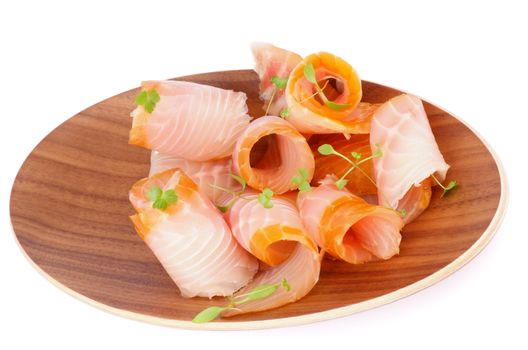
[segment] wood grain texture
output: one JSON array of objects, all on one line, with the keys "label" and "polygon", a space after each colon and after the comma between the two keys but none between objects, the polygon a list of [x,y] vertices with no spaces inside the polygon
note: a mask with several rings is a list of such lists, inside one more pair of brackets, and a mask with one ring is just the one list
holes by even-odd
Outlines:
[{"label": "wood grain texture", "polygon": [[[194,327],[189,321],[198,311],[219,301],[200,298],[184,299],[149,249],[136,234],[128,216],[134,212],[128,201],[128,190],[134,182],[148,174],[150,151],[127,144],[131,123],[130,112],[134,107],[134,98],[140,90],[134,89],[103,101],[79,113],[51,132],[30,154],[18,173],[11,195],[11,218],[15,234],[24,252],[41,272],[64,290],[102,308],[130,317],[170,325]],[[425,102],[425,108],[440,148],[446,160],[451,166],[447,180],[456,179],[461,185],[451,194],[440,200],[440,191],[434,190],[430,208],[414,222],[404,228],[400,255],[389,260],[358,265],[335,261],[324,260],[319,282],[309,295],[298,302],[274,310],[241,316],[196,327],[221,329],[240,328],[260,328],[303,323],[349,314],[395,300],[434,283],[458,268],[478,253],[490,239],[499,222],[505,207],[506,185],[500,168],[489,149],[469,127],[438,107]],[[196,75],[179,79],[247,92],[250,115],[262,115],[262,107],[258,97],[258,77],[249,69]],[[381,85],[363,81],[364,102],[382,102],[402,92]]]}]

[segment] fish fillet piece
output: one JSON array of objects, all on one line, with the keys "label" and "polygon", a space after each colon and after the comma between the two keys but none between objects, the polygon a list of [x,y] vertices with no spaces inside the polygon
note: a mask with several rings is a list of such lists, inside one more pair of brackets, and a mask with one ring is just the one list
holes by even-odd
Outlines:
[{"label": "fish fillet piece", "polygon": [[[330,144],[338,152],[350,158],[351,152],[356,152],[361,154],[361,160],[371,156],[370,140],[369,135],[360,134],[351,136],[348,140],[341,134],[330,134],[328,135],[318,135],[309,141],[314,154],[315,164],[315,169],[312,183],[317,183],[328,175],[334,175],[339,179],[350,169],[351,165],[344,159],[336,155],[321,155],[317,150],[320,145],[325,144]],[[355,169],[346,176],[347,181],[346,187],[349,191],[358,196],[377,194],[377,188],[363,173]],[[367,161],[359,165],[359,168],[365,172],[370,178],[374,178],[373,167],[372,161]]]},{"label": "fish fillet piece", "polygon": [[246,103],[246,93],[226,90],[211,86],[181,81],[147,81],[142,83],[142,90],[147,91],[156,90],[160,97],[152,113],[148,113],[143,106],[138,106],[131,114],[133,122],[129,138],[129,143],[185,159],[197,161],[205,161],[227,157],[232,153],[236,140],[248,125],[250,120]]},{"label": "fish fillet piece", "polygon": [[251,48],[255,62],[255,70],[259,77],[260,81],[260,98],[264,103],[264,110],[266,110],[270,100],[273,95],[273,100],[268,112],[271,115],[279,115],[280,111],[288,106],[284,94],[284,90],[277,89],[272,83],[272,77],[276,76],[280,78],[287,78],[293,69],[303,58],[297,54],[287,50],[279,48],[267,43],[252,43]]},{"label": "fish fillet piece", "polygon": [[174,168],[179,168],[193,180],[197,184],[199,191],[205,195],[215,204],[219,203],[220,198],[225,192],[217,187],[221,187],[235,192],[240,190],[240,184],[233,179],[229,174],[231,173],[232,159],[228,158],[203,162],[192,161],[170,155],[162,154],[153,150],[151,157],[150,177],[159,172]]},{"label": "fish fillet piece", "polygon": [[393,210],[381,206],[369,204],[361,198],[349,192],[346,188],[339,190],[334,184],[336,178],[332,176],[327,176],[318,187],[314,187],[310,192],[299,193],[297,203],[303,223],[308,233],[317,243],[321,249],[336,257],[353,264],[363,263],[377,258],[382,259],[388,259],[399,253],[399,247],[401,240],[400,230],[403,226],[403,222],[399,214]]},{"label": "fish fillet piece", "polygon": [[[330,53],[322,52],[305,57],[294,69],[290,75],[286,89],[286,100],[290,111],[287,118],[300,132],[308,134],[349,133],[349,134],[368,133],[370,128],[370,108],[373,106],[365,105],[358,106],[362,96],[361,81],[352,66],[342,59]],[[323,89],[325,96],[332,102],[343,105],[344,108],[332,109],[322,100],[319,94],[315,95],[316,89],[313,83],[306,79],[304,72],[305,68],[308,64],[312,64],[319,87]]]},{"label": "fish fillet piece", "polygon": [[241,135],[236,144],[233,154],[233,166],[236,172],[247,181],[248,185],[258,190],[262,190],[267,187],[275,193],[280,194],[297,188],[291,181],[292,178],[297,175],[300,168],[306,169],[311,180],[314,170],[314,157],[306,140],[292,125],[280,117],[266,116],[254,120]]},{"label": "fish fillet piece", "polygon": [[431,196],[431,175],[435,175],[440,181],[444,181],[449,167],[445,161],[439,149],[432,131],[421,100],[415,96],[404,94],[391,99],[378,108],[373,117],[371,127],[370,141],[372,150],[379,144],[383,153],[382,157],[374,158],[374,170],[375,178],[378,188],[378,202],[382,205],[400,210],[404,209],[409,217],[404,220],[409,222],[420,214],[429,204]]},{"label": "fish fillet piece", "polygon": [[[206,196],[200,193],[195,183],[180,170],[171,169],[138,181],[134,184],[129,193],[129,198],[137,213],[130,217],[139,235],[150,248],[180,290],[183,297],[187,298],[197,296],[207,297],[220,296],[229,296],[249,282],[258,269],[258,261],[238,244],[220,213]],[[152,208],[152,203],[147,197],[148,190],[157,185],[164,191],[173,189],[179,198],[176,203],[170,205],[164,210]]]},{"label": "fish fillet piece", "polygon": [[277,195],[272,198],[273,208],[265,208],[257,201],[258,193],[249,190],[243,197],[238,199],[226,214],[226,218],[238,242],[247,250],[262,261],[265,265],[250,283],[234,295],[242,295],[258,285],[279,283],[285,278],[291,286],[290,292],[280,288],[272,295],[264,299],[252,301],[238,305],[236,310],[228,312],[223,316],[231,316],[242,313],[261,311],[282,306],[295,301],[305,296],[314,287],[319,277],[321,260],[316,244],[306,233],[297,209],[294,203],[289,199]]}]

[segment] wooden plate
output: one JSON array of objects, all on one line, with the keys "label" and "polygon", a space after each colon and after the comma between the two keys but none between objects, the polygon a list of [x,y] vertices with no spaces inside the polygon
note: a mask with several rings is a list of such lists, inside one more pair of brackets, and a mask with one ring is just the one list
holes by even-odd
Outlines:
[{"label": "wooden plate", "polygon": [[[127,144],[134,99],[139,90],[134,89],[105,100],[77,114],[50,133],[30,154],[18,173],[12,191],[10,209],[14,231],[22,250],[41,273],[61,289],[95,306],[120,315],[149,322],[186,328],[219,329],[239,329],[264,328],[300,324],[339,317],[388,303],[418,291],[444,278],[470,260],[488,243],[503,217],[507,195],[505,178],[497,159],[483,140],[463,122],[438,107],[425,102],[425,107],[441,151],[451,167],[447,178],[459,180],[460,187],[441,200],[439,190],[434,191],[430,207],[420,218],[404,228],[400,255],[389,260],[358,265],[324,260],[319,282],[306,298],[281,308],[200,325],[189,322],[197,312],[220,301],[200,298],[184,299],[149,249],[136,234],[128,216],[134,212],[126,197],[133,182],[148,175],[150,151]],[[263,114],[258,97],[258,81],[254,71],[242,70],[195,75],[179,79],[247,92],[251,116]],[[381,103],[401,92],[395,89],[364,81],[364,101]]]}]

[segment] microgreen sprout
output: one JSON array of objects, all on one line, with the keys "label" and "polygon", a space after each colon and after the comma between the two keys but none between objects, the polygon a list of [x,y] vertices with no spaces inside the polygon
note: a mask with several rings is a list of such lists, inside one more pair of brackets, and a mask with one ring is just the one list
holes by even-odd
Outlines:
[{"label": "microgreen sprout", "polygon": [[149,91],[144,90],[142,91],[136,96],[135,101],[137,105],[142,105],[144,108],[148,113],[152,113],[156,105],[159,101],[160,100],[160,96],[156,90],[154,89],[153,89]]},{"label": "microgreen sprout", "polygon": [[328,144],[324,144],[318,147],[318,152],[321,154],[326,156],[331,155],[335,155],[340,157],[348,162],[351,166],[339,179],[334,182],[335,186],[340,190],[341,190],[347,185],[348,181],[346,178],[352,171],[356,169],[362,173],[367,179],[377,187],[375,181],[358,165],[360,165],[374,158],[381,157],[383,154],[380,145],[376,143],[376,148],[372,155],[368,157],[362,159],[362,154],[357,152],[351,152],[352,159],[342,154],[334,149],[332,145]]},{"label": "microgreen sprout", "polygon": [[290,108],[288,107],[287,107],[282,110],[281,109],[280,116],[280,117],[284,119],[288,116],[290,112]]},{"label": "microgreen sprout", "polygon": [[292,183],[295,184],[300,192],[308,192],[312,189],[311,188],[309,180],[309,175],[307,169],[303,168],[299,168],[301,169],[298,169],[298,175],[294,176],[291,180]]},{"label": "microgreen sprout", "polygon": [[147,197],[152,203],[153,201],[152,208],[156,209],[165,210],[168,206],[168,205],[176,203],[178,199],[178,197],[174,189],[171,189],[164,191],[158,186],[153,186],[147,193]]},{"label": "microgreen sprout", "polygon": [[223,311],[235,309],[240,305],[247,302],[266,298],[272,295],[281,287],[288,293],[292,288],[284,277],[280,283],[272,284],[265,284],[255,287],[246,293],[235,296],[228,297],[229,303],[225,306],[214,306],[204,309],[193,318],[192,323],[206,323],[211,321],[218,317]]},{"label": "microgreen sprout", "polygon": [[274,194],[272,190],[268,188],[264,188],[262,192],[258,195],[258,199],[259,203],[263,205],[264,208],[269,209],[273,207],[273,203],[272,203],[271,199],[273,195]]},{"label": "microgreen sprout", "polygon": [[271,96],[266,109],[265,115],[268,115],[269,111],[274,99],[277,92],[277,91],[285,89],[288,81],[288,77],[284,77],[282,78],[275,75],[271,77],[271,82],[274,87],[274,89]]},{"label": "microgreen sprout", "polygon": [[402,208],[399,212],[400,215],[403,219],[407,214],[407,213],[406,209]]},{"label": "microgreen sprout", "polygon": [[448,185],[446,186],[443,185],[434,175],[431,175],[433,179],[443,190],[441,197],[443,197],[447,194],[452,190],[458,186],[458,184],[456,180],[454,180],[450,181]]},{"label": "microgreen sprout", "polygon": [[247,184],[245,180],[241,176],[231,173],[227,173],[231,178],[240,184],[240,190],[236,191],[213,184],[209,184],[209,186],[222,191],[230,194],[233,197],[224,205],[217,205],[217,208],[223,213],[227,212],[229,209],[235,202],[244,192],[246,188]]},{"label": "microgreen sprout", "polygon": [[[315,86],[316,92],[314,96],[318,93],[327,107],[333,110],[340,110],[346,108],[350,106],[349,104],[339,104],[329,100],[325,94],[324,91],[326,84],[321,88],[318,83],[316,76],[315,70],[312,63],[309,63],[304,66],[304,75],[307,80]],[[327,82],[328,84],[328,79]]]}]

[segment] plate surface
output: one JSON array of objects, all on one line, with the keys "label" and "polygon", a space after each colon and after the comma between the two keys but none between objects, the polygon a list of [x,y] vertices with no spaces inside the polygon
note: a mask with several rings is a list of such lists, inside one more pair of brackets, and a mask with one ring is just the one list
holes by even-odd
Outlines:
[{"label": "plate surface", "polygon": [[[451,167],[447,180],[455,179],[462,185],[442,200],[438,188],[433,193],[430,208],[414,222],[404,228],[400,254],[390,260],[357,265],[324,259],[319,282],[309,295],[297,302],[274,310],[240,316],[203,325],[192,324],[190,320],[199,311],[220,301],[200,298],[184,299],[149,249],[136,234],[128,216],[135,213],[128,201],[128,190],[134,182],[148,174],[150,151],[127,144],[131,120],[129,116],[139,89],[134,89],[103,101],[77,114],[50,133],[30,154],[17,175],[11,194],[11,218],[15,234],[25,255],[44,276],[63,290],[97,307],[128,317],[150,322],[187,328],[224,329],[266,328],[306,323],[343,316],[391,302],[420,290],[442,279],[474,257],[488,243],[503,217],[506,203],[506,182],[501,168],[488,146],[465,124],[444,110],[427,103],[425,108],[441,151]],[[263,115],[258,95],[258,78],[252,70],[242,70],[195,75],[179,79],[247,92],[251,116]],[[364,102],[383,102],[401,92],[388,87],[363,81]]]}]

